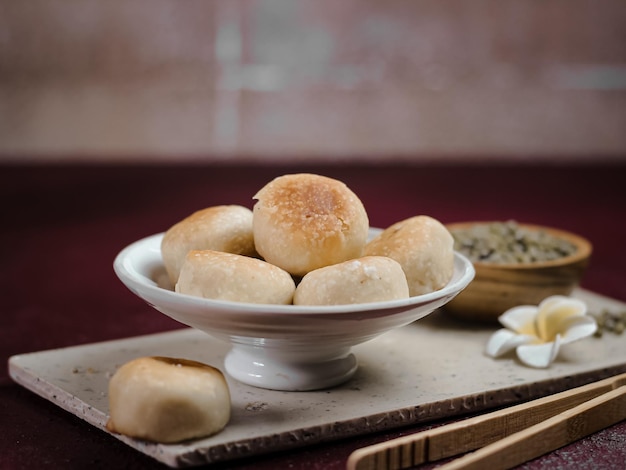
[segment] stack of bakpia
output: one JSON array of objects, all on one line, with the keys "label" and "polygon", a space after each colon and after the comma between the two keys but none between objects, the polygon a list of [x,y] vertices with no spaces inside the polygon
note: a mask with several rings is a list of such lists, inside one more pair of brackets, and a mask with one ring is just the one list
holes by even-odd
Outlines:
[{"label": "stack of bakpia", "polygon": [[171,227],[164,235],[161,248],[164,265],[176,292],[213,299],[262,304],[337,305],[386,301],[405,298],[438,290],[448,284],[453,272],[453,238],[444,225],[429,216],[419,215],[396,223],[368,242],[369,220],[364,205],[356,194],[341,181],[316,174],[301,173],[280,176],[266,184],[253,197],[256,201],[252,210],[238,205],[213,206],[196,212]]}]

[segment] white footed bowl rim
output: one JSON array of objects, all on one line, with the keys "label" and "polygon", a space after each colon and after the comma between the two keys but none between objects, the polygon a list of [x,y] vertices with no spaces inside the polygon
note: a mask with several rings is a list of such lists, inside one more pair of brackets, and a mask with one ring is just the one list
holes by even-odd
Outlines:
[{"label": "white footed bowl rim", "polygon": [[[397,300],[378,302],[340,305],[312,306],[249,303],[205,298],[182,294],[158,285],[157,281],[145,273],[145,269],[155,270],[163,269],[160,246],[164,233],[158,233],[135,241],[120,251],[114,261],[114,271],[123,283],[132,291],[141,297],[145,296],[139,292],[147,292],[174,302],[209,310],[217,309],[243,313],[270,313],[274,315],[304,315],[311,314],[320,315],[347,314],[352,312],[379,311],[422,305],[459,292],[471,282],[475,274],[473,264],[464,256],[457,252],[454,253],[455,272],[460,271],[448,284],[441,289],[430,293]],[[381,229],[371,229],[375,232]]]}]

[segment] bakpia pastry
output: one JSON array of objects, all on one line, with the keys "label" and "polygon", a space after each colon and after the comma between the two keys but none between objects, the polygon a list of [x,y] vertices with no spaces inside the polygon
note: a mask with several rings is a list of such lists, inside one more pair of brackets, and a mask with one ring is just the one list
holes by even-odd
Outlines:
[{"label": "bakpia pastry", "polygon": [[256,250],[268,262],[280,267],[295,276],[302,276],[312,270],[361,256],[368,235],[369,223],[366,211],[361,201],[344,183],[332,178],[314,174],[300,173],[281,176],[267,183],[254,197],[257,201],[253,208],[253,233]]},{"label": "bakpia pastry", "polygon": [[306,274],[298,285],[294,297],[294,305],[337,305],[367,303],[409,298],[409,289],[405,275],[400,264],[391,258],[378,256],[367,256],[320,268]]},{"label": "bakpia pastry", "polygon": [[187,255],[181,269],[179,278],[175,288],[175,292],[213,299],[264,304],[291,304],[296,285],[290,274],[278,267],[259,259],[236,254],[207,250],[192,250]]},{"label": "bakpia pastry", "polygon": [[403,269],[408,282],[410,296],[426,294],[441,289],[449,282],[453,275],[454,265],[453,237],[444,225],[434,218],[423,215],[418,215],[396,223],[386,229],[367,244],[364,250],[365,255],[387,256],[399,262]]},{"label": "bakpia pastry", "polygon": [[252,211],[245,207],[237,205],[221,205],[203,209],[195,212],[168,229],[164,235],[161,245],[162,258],[170,281],[173,286],[177,282],[181,267],[188,252],[192,250],[214,250],[250,256],[256,255],[252,230]]},{"label": "bakpia pastry", "polygon": [[231,399],[228,385],[221,371],[203,363],[184,359],[161,357],[140,357],[124,364],[116,371],[109,381],[108,394],[110,414],[106,427],[110,432],[127,435],[134,438],[163,443],[172,443],[212,435],[222,430],[230,420],[231,410]]}]

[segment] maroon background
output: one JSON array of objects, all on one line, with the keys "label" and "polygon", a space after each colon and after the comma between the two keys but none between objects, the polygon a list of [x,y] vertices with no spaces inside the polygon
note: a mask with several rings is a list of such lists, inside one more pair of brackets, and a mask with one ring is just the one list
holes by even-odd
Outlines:
[{"label": "maroon background", "polygon": [[[247,165],[233,166],[91,166],[87,165],[21,166],[0,166],[1,221],[0,243],[2,310],[0,314],[0,355],[5,362],[11,355],[169,330],[182,326],[155,311],[131,294],[116,278],[111,267],[115,255],[130,242],[165,229],[193,211],[210,205],[236,203],[251,207],[254,192],[275,176],[291,172],[309,171],[342,179],[362,198],[373,226],[385,226],[412,215],[429,214],[445,223],[469,220],[515,220],[553,226],[583,234],[594,244],[594,254],[582,286],[626,302],[626,213],[625,206],[626,166],[622,165],[444,165],[387,165],[344,166],[328,164],[292,166]],[[12,382],[5,367],[0,373],[0,468],[153,468],[161,465]],[[575,466],[579,468],[621,468],[626,458],[626,422],[622,423],[526,464],[524,468],[537,469]],[[211,468],[304,468],[343,469],[348,455],[355,448],[424,428],[420,426],[216,466]]]}]

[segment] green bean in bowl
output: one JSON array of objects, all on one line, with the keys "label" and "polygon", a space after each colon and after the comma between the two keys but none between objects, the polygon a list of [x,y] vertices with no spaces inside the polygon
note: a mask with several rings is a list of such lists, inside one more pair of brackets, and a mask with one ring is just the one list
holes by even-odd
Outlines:
[{"label": "green bean in bowl", "polygon": [[454,237],[456,250],[471,260],[476,270],[476,276],[469,286],[446,306],[446,310],[456,317],[483,322],[496,322],[498,317],[508,309],[520,305],[535,305],[550,295],[569,295],[580,282],[589,261],[592,250],[591,242],[580,236],[560,229],[509,221],[468,222],[448,224],[447,228]]}]

